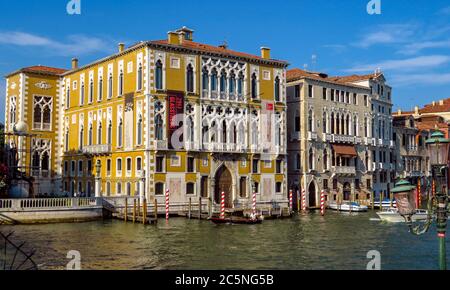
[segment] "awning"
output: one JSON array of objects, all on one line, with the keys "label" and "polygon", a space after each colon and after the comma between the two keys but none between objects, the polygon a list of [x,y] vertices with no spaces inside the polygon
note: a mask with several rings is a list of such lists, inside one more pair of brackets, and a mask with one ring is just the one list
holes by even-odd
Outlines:
[{"label": "awning", "polygon": [[348,145],[334,144],[332,145],[334,152],[335,150],[335,154],[343,156],[347,156],[354,157],[358,156],[356,150],[354,146]]}]

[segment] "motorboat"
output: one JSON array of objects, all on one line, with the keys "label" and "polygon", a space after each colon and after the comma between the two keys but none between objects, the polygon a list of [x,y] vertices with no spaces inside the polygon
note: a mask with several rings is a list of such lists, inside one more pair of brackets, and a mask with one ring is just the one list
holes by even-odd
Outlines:
[{"label": "motorboat", "polygon": [[[377,214],[381,220],[382,221],[393,223],[400,223],[405,222],[405,219],[399,214],[397,209],[395,208],[386,208],[388,209],[378,212],[377,213]],[[418,209],[414,215],[411,218],[413,222],[419,221],[423,221],[427,220],[428,215],[428,211],[420,209]]]},{"label": "motorboat", "polygon": [[[385,208],[392,208],[390,207],[396,208],[396,200],[392,201],[392,205],[391,207],[391,203],[390,199],[384,199],[381,203],[382,207]],[[380,208],[380,201],[378,200],[379,201],[374,201],[373,204],[374,208]],[[372,206],[372,203],[371,204]]]},{"label": "motorboat", "polygon": [[356,202],[344,201],[343,203],[339,204],[338,204],[335,202],[333,202],[329,203],[328,207],[333,210],[349,212],[366,212],[368,211],[368,207],[360,204]]}]

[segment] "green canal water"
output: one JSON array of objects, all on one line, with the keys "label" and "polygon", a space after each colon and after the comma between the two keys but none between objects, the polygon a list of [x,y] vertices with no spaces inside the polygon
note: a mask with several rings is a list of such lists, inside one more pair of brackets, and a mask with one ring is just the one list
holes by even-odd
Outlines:
[{"label": "green canal water", "polygon": [[76,250],[80,252],[82,269],[256,269],[349,269],[364,270],[369,260],[366,256],[368,251],[375,250],[381,252],[381,269],[437,269],[438,245],[434,229],[424,236],[418,237],[411,235],[404,224],[392,225],[369,220],[376,217],[374,213],[350,214],[328,212],[325,217],[315,214],[295,216],[291,219],[265,221],[262,225],[242,226],[217,226],[207,221],[189,220],[182,218],[171,219],[167,225],[162,219],[157,226],[145,226],[113,220],[74,224],[63,224],[20,226],[1,226],[0,231],[7,232],[14,231],[14,240],[19,241],[26,241],[28,249],[32,248],[36,250],[35,261],[39,264],[41,269],[64,269],[69,260],[66,257],[69,250]]}]

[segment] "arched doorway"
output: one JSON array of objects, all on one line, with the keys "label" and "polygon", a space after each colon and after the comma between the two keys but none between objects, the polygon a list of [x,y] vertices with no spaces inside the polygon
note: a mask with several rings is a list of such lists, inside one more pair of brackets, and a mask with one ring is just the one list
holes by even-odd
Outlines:
[{"label": "arched doorway", "polygon": [[231,208],[233,207],[232,200],[232,177],[230,171],[224,166],[222,166],[217,172],[215,178],[215,202],[220,205],[221,199],[221,193],[224,192],[225,194],[225,207],[227,208]]},{"label": "arched doorway", "polygon": [[351,187],[350,183],[346,182],[344,185],[343,192],[343,196],[346,201],[350,200],[351,196]]},{"label": "arched doorway", "polygon": [[316,207],[316,190],[315,183],[311,181],[308,192],[309,198],[309,207]]}]

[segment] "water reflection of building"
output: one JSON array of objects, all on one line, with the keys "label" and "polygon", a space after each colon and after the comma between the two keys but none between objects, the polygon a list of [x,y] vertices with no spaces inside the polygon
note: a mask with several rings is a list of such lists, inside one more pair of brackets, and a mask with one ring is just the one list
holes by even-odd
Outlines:
[{"label": "water reflection of building", "polygon": [[101,188],[103,195],[138,195],[145,191],[148,198],[156,197],[163,203],[165,190],[170,189],[173,202],[187,202],[189,198],[210,197],[218,203],[221,190],[226,192],[227,207],[249,202],[253,187],[259,194],[258,201],[287,201],[286,137],[285,62],[272,59],[268,48],[261,48],[261,56],[232,51],[226,45],[212,46],[193,42],[193,30],[184,28],[168,33],[167,40],[140,42],[128,48],[121,44],[117,53],[81,67],[75,58],[72,62],[72,68],[68,71],[45,67],[27,68],[7,76],[7,127],[19,120],[27,122],[32,130],[41,133],[41,137],[30,145],[33,149],[33,164],[40,165],[40,172],[31,172],[47,178],[54,184],[52,190],[92,195],[94,191],[94,165],[100,161],[102,182]]},{"label": "water reflection of building", "polygon": [[318,206],[320,201],[319,197],[320,191],[326,190],[329,200],[336,199],[338,194],[342,194],[345,200],[356,199],[366,199],[371,192],[387,194],[395,176],[392,154],[392,124],[391,111],[392,107],[391,88],[385,84],[385,79],[382,73],[361,76],[331,77],[325,74],[294,69],[287,72],[288,124],[288,151],[291,162],[289,166],[289,187],[295,190],[305,189],[307,196],[307,202],[310,207]]}]

